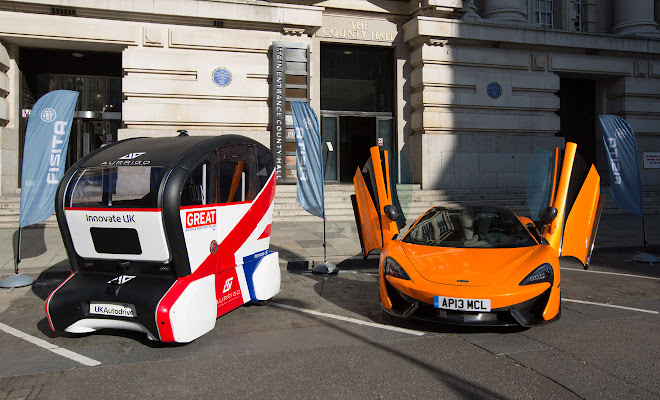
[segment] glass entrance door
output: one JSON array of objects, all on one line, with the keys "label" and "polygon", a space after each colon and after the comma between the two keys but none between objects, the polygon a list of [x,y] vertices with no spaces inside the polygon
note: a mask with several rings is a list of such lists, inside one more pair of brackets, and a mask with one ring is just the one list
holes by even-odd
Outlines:
[{"label": "glass entrance door", "polygon": [[387,150],[391,153],[394,148],[393,127],[393,117],[387,117],[361,114],[335,115],[322,115],[321,124],[323,148],[323,158],[325,166],[325,182],[351,182],[357,168],[362,168],[370,155],[369,148],[379,145],[383,150]]},{"label": "glass entrance door", "polygon": [[69,141],[67,153],[66,167],[67,169],[78,160],[91,152],[99,148],[103,145],[117,140],[117,130],[121,128],[121,112],[106,112],[76,111],[74,115]]},{"label": "glass entrance door", "polygon": [[329,182],[338,181],[338,151],[339,151],[337,142],[339,118],[336,116],[322,116],[321,126],[322,134],[322,153],[324,165],[324,180]]},{"label": "glass entrance door", "polygon": [[376,117],[349,116],[339,116],[340,124],[339,146],[340,154],[340,182],[352,182],[353,177],[357,168],[362,168],[369,157],[369,149],[373,146],[377,144],[376,137]]}]

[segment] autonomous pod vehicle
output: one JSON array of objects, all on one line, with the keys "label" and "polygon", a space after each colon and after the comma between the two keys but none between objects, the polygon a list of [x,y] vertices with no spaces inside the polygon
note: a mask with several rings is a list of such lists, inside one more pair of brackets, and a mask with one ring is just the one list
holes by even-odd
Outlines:
[{"label": "autonomous pod vehicle", "polygon": [[236,135],[206,136],[189,136],[184,131],[177,137],[128,139],[105,146],[79,160],[63,176],[56,195],[56,215],[71,266],[71,275],[52,292],[46,301],[46,312],[51,329],[56,332],[87,333],[106,328],[140,331],[153,341],[187,343],[213,329],[217,318],[246,303],[264,304],[280,291],[280,272],[277,253],[269,250],[276,180],[272,154],[267,148],[252,139]]}]

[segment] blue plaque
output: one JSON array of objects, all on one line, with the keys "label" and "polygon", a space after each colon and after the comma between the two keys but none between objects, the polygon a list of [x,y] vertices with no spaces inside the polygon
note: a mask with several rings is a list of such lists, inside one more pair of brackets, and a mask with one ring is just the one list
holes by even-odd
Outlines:
[{"label": "blue plaque", "polygon": [[214,70],[212,76],[213,82],[217,85],[221,87],[226,87],[231,83],[232,77],[231,72],[227,69],[222,67]]},{"label": "blue plaque", "polygon": [[500,97],[502,93],[502,88],[500,84],[496,82],[492,82],[488,84],[487,89],[487,93],[492,99],[496,99]]}]

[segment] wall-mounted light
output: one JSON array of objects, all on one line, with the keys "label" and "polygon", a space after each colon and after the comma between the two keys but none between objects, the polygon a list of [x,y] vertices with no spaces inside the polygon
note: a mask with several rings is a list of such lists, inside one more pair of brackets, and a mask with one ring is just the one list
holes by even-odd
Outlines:
[{"label": "wall-mounted light", "polygon": [[73,52],[71,55],[74,57],[79,58],[85,57],[86,56],[82,53],[77,52]]},{"label": "wall-mounted light", "polygon": [[344,50],[343,53],[344,55],[348,55],[352,54],[352,50]]}]

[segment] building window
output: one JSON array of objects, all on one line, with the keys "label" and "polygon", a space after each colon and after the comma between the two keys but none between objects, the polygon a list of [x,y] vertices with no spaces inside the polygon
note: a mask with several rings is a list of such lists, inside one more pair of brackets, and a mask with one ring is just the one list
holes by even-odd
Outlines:
[{"label": "building window", "polygon": [[536,0],[536,7],[535,12],[536,18],[536,22],[545,28],[553,29],[553,0]]},{"label": "building window", "polygon": [[571,12],[570,16],[571,22],[571,29],[578,32],[582,31],[581,24],[582,26],[582,4],[581,0],[571,0]]}]

